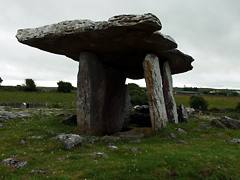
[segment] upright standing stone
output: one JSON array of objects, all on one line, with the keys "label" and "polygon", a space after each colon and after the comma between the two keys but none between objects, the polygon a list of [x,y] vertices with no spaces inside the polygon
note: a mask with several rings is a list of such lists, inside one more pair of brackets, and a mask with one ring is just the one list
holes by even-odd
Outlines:
[{"label": "upright standing stone", "polygon": [[177,124],[178,122],[178,118],[177,109],[174,97],[173,98],[173,94],[172,79],[170,66],[168,61],[167,61],[162,64],[162,77],[163,89],[165,104],[166,109],[168,118],[168,120],[170,123],[174,123]]},{"label": "upright standing stone", "polygon": [[77,117],[79,133],[82,134],[99,135],[112,134],[117,132],[121,130],[123,126],[125,118],[125,114],[127,111],[125,108],[126,100],[127,100],[126,96],[128,96],[127,91],[128,93],[125,83],[126,78],[122,73],[112,68],[108,67],[104,67],[95,54],[88,52],[81,52],[79,60],[78,85],[77,102]]},{"label": "upright standing stone", "polygon": [[164,99],[162,87],[162,80],[159,65],[159,60],[157,56],[153,54],[147,54],[143,62],[144,73],[147,87],[148,91],[148,98],[150,114],[152,125],[153,130],[156,131],[166,127],[167,120],[167,116]]}]

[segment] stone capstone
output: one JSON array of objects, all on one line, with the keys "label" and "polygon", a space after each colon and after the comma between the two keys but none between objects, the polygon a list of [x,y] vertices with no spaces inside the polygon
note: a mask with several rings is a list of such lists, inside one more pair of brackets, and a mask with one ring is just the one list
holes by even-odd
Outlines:
[{"label": "stone capstone", "polygon": [[161,62],[168,60],[170,64],[172,74],[181,73],[192,69],[191,62],[194,60],[189,56],[175,49],[177,46],[176,42],[170,37],[159,32],[162,26],[160,20],[155,15],[148,13],[149,14],[137,15],[123,15],[115,16],[106,21],[94,22],[90,20],[82,20],[64,21],[56,24],[48,25],[36,28],[19,29],[16,36],[19,42],[39,49],[57,54],[64,55],[76,61],[79,61],[79,53],[85,51],[94,52],[100,58],[102,63],[106,65],[121,71],[127,78],[140,79],[144,77],[144,73],[142,67],[142,62],[146,54],[150,52],[156,54]]}]

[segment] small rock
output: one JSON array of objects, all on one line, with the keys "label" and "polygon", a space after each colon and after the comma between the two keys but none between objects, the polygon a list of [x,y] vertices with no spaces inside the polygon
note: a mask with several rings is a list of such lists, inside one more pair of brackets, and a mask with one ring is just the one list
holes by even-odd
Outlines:
[{"label": "small rock", "polygon": [[177,136],[175,134],[171,133],[168,135],[167,134],[167,138],[171,139],[175,139]]},{"label": "small rock", "polygon": [[141,140],[139,139],[135,140],[132,140],[128,142],[135,143],[141,143]]},{"label": "small rock", "polygon": [[135,153],[136,152],[140,152],[142,151],[138,148],[133,148],[132,147],[131,152]]},{"label": "small rock", "polygon": [[211,129],[212,127],[212,126],[204,124],[200,124],[197,126],[202,127],[203,127],[207,129]]},{"label": "small rock", "polygon": [[28,174],[47,174],[49,173],[41,170],[32,170],[28,172],[30,173]]},{"label": "small rock", "polygon": [[109,150],[113,150],[111,151],[116,150],[119,148],[116,146],[109,146],[105,149]]},{"label": "small rock", "polygon": [[7,125],[8,124],[0,123],[0,127],[6,127]]},{"label": "small rock", "polygon": [[76,146],[81,146],[84,138],[81,137],[81,136],[74,134],[61,134],[57,136],[56,135],[57,140],[61,142],[62,142],[63,146],[63,150],[64,149],[68,150]]},{"label": "small rock", "polygon": [[27,161],[21,161],[17,160],[14,158],[6,158],[8,159],[4,159],[0,161],[0,163],[4,164],[5,165],[10,165],[14,167],[16,169],[20,169],[18,168],[22,169],[27,163]]},{"label": "small rock", "polygon": [[184,130],[180,128],[176,128],[177,131],[181,134],[186,134],[188,133]]},{"label": "small rock", "polygon": [[121,139],[119,137],[111,136],[104,136],[101,140],[101,142],[110,141],[115,141]]},{"label": "small rock", "polygon": [[180,104],[180,105],[177,110],[178,114],[178,122],[183,123],[188,123],[189,122],[188,118],[188,114],[186,109],[185,108],[183,104]]},{"label": "small rock", "polygon": [[87,143],[93,144],[99,140],[96,139],[84,138],[83,141]]},{"label": "small rock", "polygon": [[238,143],[240,143],[240,139],[238,138],[232,138],[234,139],[229,139],[222,141],[225,142]]},{"label": "small rock", "polygon": [[26,144],[26,139],[23,139],[18,141],[22,144]]},{"label": "small rock", "polygon": [[48,135],[56,136],[60,134],[60,133],[50,130],[46,130],[45,133]]},{"label": "small rock", "polygon": [[89,154],[87,155],[94,156],[101,156],[105,158],[109,158],[109,156],[103,152],[95,152],[91,154]]},{"label": "small rock", "polygon": [[27,138],[34,139],[43,139],[43,136],[30,136]]},{"label": "small rock", "polygon": [[218,137],[222,137],[224,136],[220,133],[215,133],[214,135]]},{"label": "small rock", "polygon": [[178,140],[178,141],[175,142],[181,144],[186,144],[186,142],[182,140]]}]

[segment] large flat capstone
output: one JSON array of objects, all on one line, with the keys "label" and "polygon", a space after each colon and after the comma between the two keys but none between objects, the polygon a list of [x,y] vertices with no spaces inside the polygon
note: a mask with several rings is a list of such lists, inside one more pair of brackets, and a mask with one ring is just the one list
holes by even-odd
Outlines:
[{"label": "large flat capstone", "polygon": [[172,74],[181,73],[192,69],[191,63],[193,60],[190,56],[186,55],[175,49],[177,46],[176,42],[170,37],[159,32],[162,27],[160,20],[155,15],[148,13],[149,14],[137,15],[123,15],[115,16],[105,21],[94,22],[90,20],[79,20],[65,21],[55,24],[35,28],[19,29],[16,36],[19,42],[46,51],[58,54],[64,55],[76,61],[79,61],[79,53],[85,51],[94,52],[103,64],[118,70],[122,72],[127,78],[138,79],[144,78],[144,74],[142,66],[142,62],[147,53],[153,53],[157,55],[160,62],[169,61]]}]

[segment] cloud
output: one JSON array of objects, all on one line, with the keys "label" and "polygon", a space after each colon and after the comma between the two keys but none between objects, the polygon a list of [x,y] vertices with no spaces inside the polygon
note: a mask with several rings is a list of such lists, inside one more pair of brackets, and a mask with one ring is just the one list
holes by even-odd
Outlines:
[{"label": "cloud", "polygon": [[[173,76],[174,86],[181,86],[185,85],[190,86],[205,87],[240,88],[240,84],[238,78],[240,75],[239,69],[240,65],[239,59],[240,55],[239,46],[240,48],[240,13],[239,9],[240,5],[240,1],[236,0],[213,0],[209,1],[195,0],[173,0],[169,1],[161,0],[120,0],[95,0],[87,1],[79,0],[59,1],[55,0],[47,1],[41,1],[23,0],[25,1],[0,0],[0,10],[1,14],[0,19],[0,76],[4,80],[2,84],[24,81],[25,77],[34,79],[41,84],[51,84],[50,82],[57,82],[61,80],[76,82],[78,63],[66,57],[48,53],[19,43],[15,37],[17,29],[42,26],[48,24],[57,23],[64,20],[81,19],[90,19],[95,21],[106,20],[113,15],[124,14],[141,14],[150,12],[154,14],[161,20],[163,27],[161,32],[169,35],[174,38],[177,43],[180,50],[192,56],[195,60],[193,63],[194,69],[186,73]],[[140,81],[142,86],[146,82]]]}]

